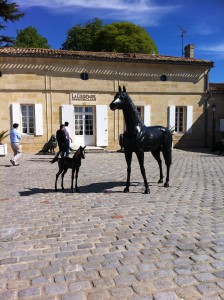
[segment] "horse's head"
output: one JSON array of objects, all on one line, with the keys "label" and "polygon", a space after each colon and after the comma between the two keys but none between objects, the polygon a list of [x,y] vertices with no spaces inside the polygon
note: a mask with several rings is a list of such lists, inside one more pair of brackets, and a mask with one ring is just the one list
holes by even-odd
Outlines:
[{"label": "horse's head", "polygon": [[114,110],[119,109],[123,109],[125,100],[127,97],[126,89],[124,85],[123,88],[123,92],[122,90],[120,86],[119,85],[119,90],[114,97],[114,99],[111,103],[110,105],[110,109],[114,111]]},{"label": "horse's head", "polygon": [[85,150],[86,146],[82,147],[81,145],[79,148],[79,149],[81,157],[83,160],[85,157]]},{"label": "horse's head", "polygon": [[86,146],[82,147],[81,145],[75,153],[73,157],[75,159],[82,160],[80,159],[85,159],[85,150]]}]

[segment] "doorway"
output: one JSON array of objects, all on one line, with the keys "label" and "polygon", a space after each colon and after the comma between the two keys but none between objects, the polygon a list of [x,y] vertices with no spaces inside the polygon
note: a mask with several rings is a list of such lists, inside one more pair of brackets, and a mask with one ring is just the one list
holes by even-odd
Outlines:
[{"label": "doorway", "polygon": [[74,140],[75,146],[81,146],[85,145],[87,146],[91,146],[95,144],[94,121],[94,109],[93,107],[81,106],[76,106],[74,107],[75,113],[75,142]]}]

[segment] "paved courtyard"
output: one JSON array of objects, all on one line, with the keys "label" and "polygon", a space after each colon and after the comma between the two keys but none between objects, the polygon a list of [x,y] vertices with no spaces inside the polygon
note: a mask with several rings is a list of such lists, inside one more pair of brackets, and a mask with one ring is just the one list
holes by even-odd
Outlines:
[{"label": "paved courtyard", "polygon": [[130,194],[123,193],[126,176],[126,165],[123,153],[87,153],[80,170],[78,183],[80,187],[80,194],[70,192],[71,173],[66,174],[64,182],[65,191],[54,192],[55,175],[58,169],[57,163],[49,164],[53,156],[24,154],[20,161],[20,166],[13,167],[9,162],[10,156],[0,158],[0,300],[22,299],[61,300],[126,300],[142,300],[211,299],[216,300],[224,298],[224,157],[211,154],[204,151],[196,152],[174,150],[171,171],[170,185],[168,189],[157,183],[159,176],[158,165],[149,152],[145,157],[145,166],[151,192],[148,196],[143,193],[144,187],[136,157],[133,157]]}]

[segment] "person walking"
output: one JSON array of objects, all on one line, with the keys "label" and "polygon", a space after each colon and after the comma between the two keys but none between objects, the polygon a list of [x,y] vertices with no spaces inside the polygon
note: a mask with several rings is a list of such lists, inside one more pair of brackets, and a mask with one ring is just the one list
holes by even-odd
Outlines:
[{"label": "person walking", "polygon": [[22,139],[20,132],[18,130],[19,124],[15,123],[13,124],[13,128],[10,132],[10,137],[11,147],[13,151],[14,155],[13,159],[10,160],[10,161],[13,166],[17,166],[19,165],[18,160],[21,157],[22,153],[22,145],[20,143],[21,137]]},{"label": "person walking", "polygon": [[66,152],[66,137],[65,133],[64,128],[65,127],[63,123],[62,125],[61,123],[59,131],[58,129],[56,133],[56,137],[58,144],[59,150],[51,162],[52,163],[53,163],[58,160],[59,155],[61,155],[62,158]]},{"label": "person walking", "polygon": [[69,122],[65,122],[65,126],[64,128],[66,139],[66,156],[69,157],[70,148],[70,144],[72,143],[71,133],[69,127],[68,128]]}]

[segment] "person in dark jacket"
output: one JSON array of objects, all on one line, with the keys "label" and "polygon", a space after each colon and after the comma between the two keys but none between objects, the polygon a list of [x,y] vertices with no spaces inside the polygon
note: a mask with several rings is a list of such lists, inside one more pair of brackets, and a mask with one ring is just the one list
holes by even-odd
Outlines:
[{"label": "person in dark jacket", "polygon": [[61,124],[59,130],[57,130],[56,135],[57,143],[58,141],[59,150],[51,162],[52,163],[53,163],[58,160],[59,155],[61,155],[62,158],[65,155],[66,151],[66,137],[64,129],[65,125],[63,124]]}]

